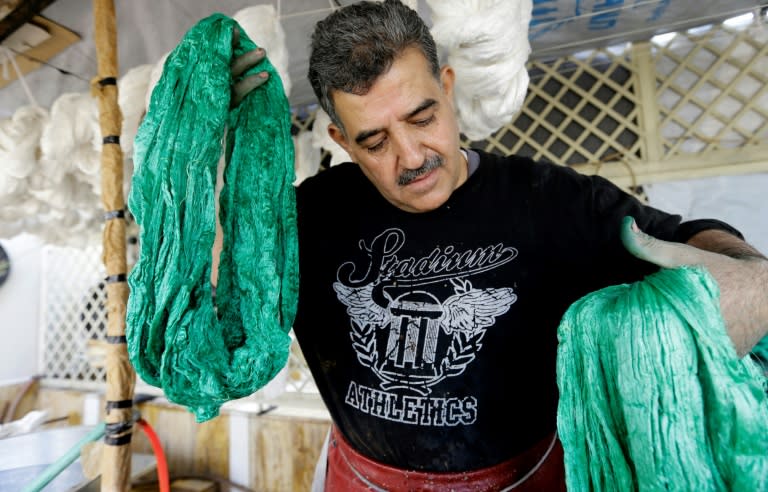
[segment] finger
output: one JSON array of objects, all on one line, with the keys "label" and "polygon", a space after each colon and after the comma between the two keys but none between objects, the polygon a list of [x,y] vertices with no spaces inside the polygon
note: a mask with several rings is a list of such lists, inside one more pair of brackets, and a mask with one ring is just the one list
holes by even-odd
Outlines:
[{"label": "finger", "polygon": [[237,78],[243,74],[244,72],[257,65],[265,58],[266,54],[265,50],[262,48],[257,48],[246,53],[236,58],[232,63],[230,69],[233,78]]},{"label": "finger", "polygon": [[261,73],[251,75],[236,83],[233,87],[233,92],[232,103],[233,107],[239,105],[242,100],[252,91],[262,85],[268,80],[269,74],[266,72],[259,72]]},{"label": "finger", "polygon": [[239,42],[240,36],[240,30],[239,28],[236,24],[233,28],[232,39],[232,46],[233,50],[236,48]]},{"label": "finger", "polygon": [[633,217],[628,216],[623,218],[621,236],[622,242],[627,250],[634,256],[662,267],[671,268],[677,267],[685,264],[689,264],[692,259],[686,249],[691,247],[677,243],[660,240],[645,233],[639,229]]}]

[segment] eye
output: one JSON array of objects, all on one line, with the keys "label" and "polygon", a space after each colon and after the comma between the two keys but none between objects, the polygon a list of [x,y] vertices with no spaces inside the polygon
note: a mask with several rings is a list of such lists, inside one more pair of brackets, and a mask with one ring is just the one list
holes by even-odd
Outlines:
[{"label": "eye", "polygon": [[384,146],[386,139],[382,139],[377,143],[371,146],[366,148],[366,150],[370,153],[376,153],[382,150]]},{"label": "eye", "polygon": [[413,124],[417,126],[422,127],[426,126],[432,123],[435,119],[435,115],[433,114],[426,118],[414,121]]}]

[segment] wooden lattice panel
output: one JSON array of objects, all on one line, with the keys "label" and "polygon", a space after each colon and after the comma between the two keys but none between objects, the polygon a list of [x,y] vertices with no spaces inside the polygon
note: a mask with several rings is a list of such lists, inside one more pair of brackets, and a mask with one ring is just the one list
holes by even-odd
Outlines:
[{"label": "wooden lattice panel", "polygon": [[292,127],[290,132],[294,135],[304,131],[311,131],[314,121],[317,108],[315,104],[310,106],[297,108],[296,110],[292,111],[291,118]]},{"label": "wooden lattice panel", "polygon": [[636,79],[628,54],[598,49],[581,56],[572,56],[547,62],[536,61],[529,64],[530,82],[529,89],[522,111],[512,122],[484,141],[472,143],[493,153],[524,155],[557,163],[570,165],[622,160],[636,160],[641,158],[640,131],[638,120]]},{"label": "wooden lattice panel", "polygon": [[103,281],[105,275],[99,247],[90,246],[82,250],[49,246],[44,251],[42,312],[41,316],[42,333],[41,342],[41,365],[45,381],[50,384],[65,383],[83,388],[101,388],[105,379],[105,367],[98,362],[101,358],[100,345],[105,342],[107,312],[105,307],[106,297]]},{"label": "wooden lattice panel", "polygon": [[669,158],[679,154],[702,153],[764,144],[768,138],[768,29],[757,25],[744,29],[729,28],[726,24],[676,34],[665,46],[656,46],[654,54],[657,82],[657,97],[660,115],[660,129],[664,158]]}]

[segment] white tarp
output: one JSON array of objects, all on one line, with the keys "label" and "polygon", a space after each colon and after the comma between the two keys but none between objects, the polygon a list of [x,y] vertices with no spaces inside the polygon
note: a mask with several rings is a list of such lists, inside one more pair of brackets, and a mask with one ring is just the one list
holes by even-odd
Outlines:
[{"label": "white tarp", "polygon": [[681,30],[727,19],[759,7],[761,2],[757,0],[568,0],[533,0],[533,12],[529,35],[535,57],[545,57],[572,53],[580,50],[635,40],[648,39],[655,34]]}]

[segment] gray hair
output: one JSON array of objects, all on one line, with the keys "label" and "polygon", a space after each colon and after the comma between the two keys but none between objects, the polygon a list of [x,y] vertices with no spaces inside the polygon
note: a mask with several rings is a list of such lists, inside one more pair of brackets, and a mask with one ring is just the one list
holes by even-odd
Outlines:
[{"label": "gray hair", "polygon": [[421,50],[429,64],[433,75],[439,80],[440,69],[435,43],[426,25],[417,13],[397,0],[387,0],[382,3],[363,1],[337,10],[324,19],[318,22],[312,35],[308,77],[318,100],[334,124],[344,131],[332,99],[332,91],[337,90],[358,95],[366,94],[379,76],[386,72],[398,56],[408,47],[415,47]]}]

